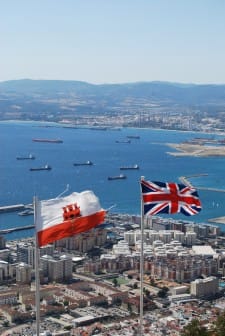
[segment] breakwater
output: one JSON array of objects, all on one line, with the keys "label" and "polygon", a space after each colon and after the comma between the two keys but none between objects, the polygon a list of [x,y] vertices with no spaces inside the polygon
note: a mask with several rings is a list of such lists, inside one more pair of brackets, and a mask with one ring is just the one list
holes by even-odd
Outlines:
[{"label": "breakwater", "polygon": [[0,207],[0,213],[12,212],[20,210],[22,210],[26,207],[25,206],[24,204],[18,204],[14,205],[4,206]]},{"label": "breakwater", "polygon": [[36,226],[32,225],[26,225],[28,226],[24,226],[11,228],[0,230],[0,235],[10,233],[17,231],[26,230],[32,229]]},{"label": "breakwater", "polygon": [[208,174],[192,174],[194,175],[183,176],[179,177],[179,180],[184,184],[189,187],[193,187],[198,190],[212,191],[216,192],[220,192],[225,193],[225,189],[214,188],[210,187],[198,187],[192,186],[192,184],[188,181],[188,177],[189,178],[195,177],[208,176]]}]

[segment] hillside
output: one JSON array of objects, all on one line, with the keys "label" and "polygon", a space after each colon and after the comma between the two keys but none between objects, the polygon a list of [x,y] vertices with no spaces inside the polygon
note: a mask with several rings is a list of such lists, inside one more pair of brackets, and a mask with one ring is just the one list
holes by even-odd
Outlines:
[{"label": "hillside", "polygon": [[[191,115],[198,119],[198,124],[204,113],[204,117],[217,117],[219,114],[219,120],[223,122],[223,116],[225,109],[225,85],[205,85],[187,84],[163,82],[142,82],[118,84],[103,84],[99,85],[78,81],[52,80],[37,80],[23,79],[21,80],[16,80],[0,82],[0,116],[2,120],[16,119],[23,120],[31,120],[60,121],[65,119],[69,121],[83,123],[82,118],[98,116],[104,117],[104,122],[110,118],[113,125],[115,122],[112,117],[118,120],[117,116],[123,117],[122,125],[127,125],[138,126],[138,120],[134,118],[138,114],[145,115],[145,119],[146,125],[158,127],[162,121],[153,120],[149,121],[150,116],[175,115]],[[88,122],[93,123],[90,119]]]}]

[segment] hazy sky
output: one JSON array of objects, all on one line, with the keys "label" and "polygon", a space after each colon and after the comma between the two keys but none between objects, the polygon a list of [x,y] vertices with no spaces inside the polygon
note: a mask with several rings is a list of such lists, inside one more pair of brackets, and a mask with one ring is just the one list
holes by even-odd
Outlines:
[{"label": "hazy sky", "polygon": [[0,0],[0,81],[25,78],[38,79],[54,79],[79,80],[94,83],[118,83],[154,80],[193,83],[225,83],[225,0],[220,0]]}]

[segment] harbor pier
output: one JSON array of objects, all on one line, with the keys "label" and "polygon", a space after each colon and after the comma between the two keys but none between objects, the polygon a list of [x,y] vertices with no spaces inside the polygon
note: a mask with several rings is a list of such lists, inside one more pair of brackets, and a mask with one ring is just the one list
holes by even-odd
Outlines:
[{"label": "harbor pier", "polygon": [[12,205],[4,206],[0,207],[0,213],[3,213],[17,211],[22,210],[26,207],[25,206],[24,204],[15,204],[17,205]]}]

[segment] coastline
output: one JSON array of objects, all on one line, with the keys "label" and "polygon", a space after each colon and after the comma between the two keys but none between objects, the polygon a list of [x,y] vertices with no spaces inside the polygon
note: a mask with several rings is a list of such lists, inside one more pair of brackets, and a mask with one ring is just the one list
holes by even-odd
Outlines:
[{"label": "coastline", "polygon": [[209,224],[210,223],[225,224],[225,216],[220,216],[222,217],[217,217],[209,219],[208,220]]},{"label": "coastline", "polygon": [[[162,128],[142,127],[121,126],[119,126],[120,128],[127,129],[148,130],[159,131],[174,132],[185,133],[189,134],[192,133],[197,134],[212,135],[225,136],[225,132],[217,131],[218,130],[207,132],[202,130],[198,131],[194,130],[186,130],[172,129]],[[69,126],[74,126],[74,124],[70,123],[66,123],[54,121],[49,121],[39,120],[41,121],[33,120],[18,120],[10,119],[8,120],[2,120],[1,119],[0,124],[22,124],[26,125],[27,124],[31,124],[50,125],[60,127],[65,125],[65,124]],[[110,131],[110,127],[115,127],[112,125],[103,125],[99,127],[105,127],[109,129]],[[75,125],[78,127],[89,127],[93,125],[91,125]],[[171,147],[172,147],[177,144],[168,143],[167,145]],[[116,128],[119,125],[115,125]]]},{"label": "coastline", "polygon": [[178,151],[179,152],[167,152],[167,154],[178,157],[188,156],[197,157],[207,157],[214,156],[221,157],[225,156],[225,146],[207,146],[196,144],[188,144],[184,143],[180,144],[168,143],[166,145]]}]

